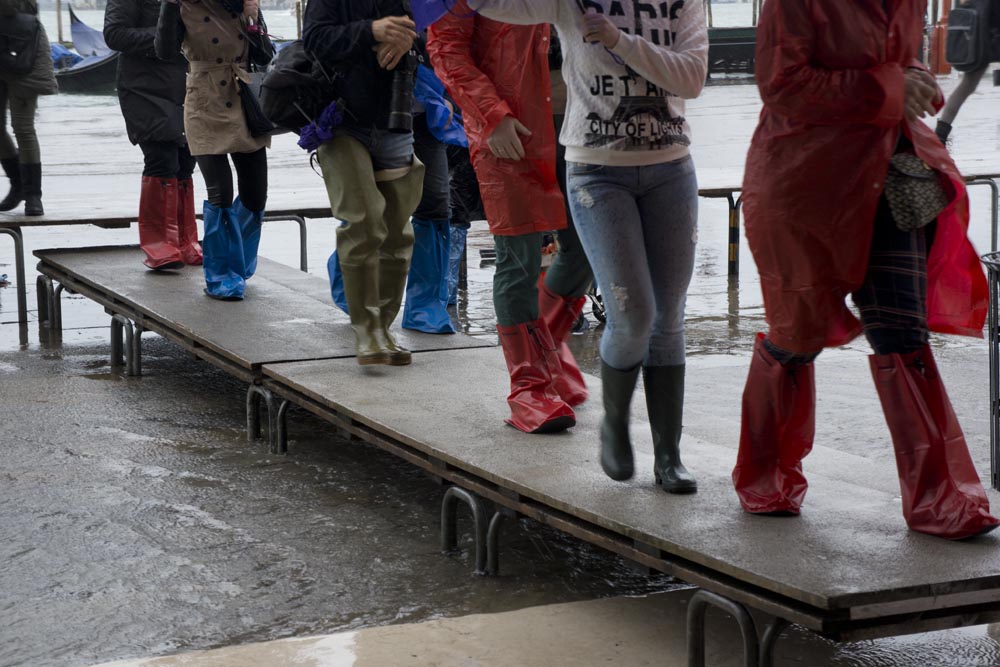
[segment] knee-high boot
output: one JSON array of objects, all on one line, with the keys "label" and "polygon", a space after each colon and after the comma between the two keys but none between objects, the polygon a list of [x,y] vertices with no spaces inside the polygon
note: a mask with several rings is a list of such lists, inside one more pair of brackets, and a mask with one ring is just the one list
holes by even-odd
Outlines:
[{"label": "knee-high boot", "polygon": [[545,326],[540,320],[509,326],[498,326],[497,329],[511,380],[511,392],[507,399],[512,415],[506,422],[522,431],[529,433],[550,433],[564,430],[575,425],[575,416],[572,410],[552,389],[552,374],[546,359],[548,351],[554,350],[554,345]]},{"label": "knee-high boot", "polygon": [[44,210],[41,199],[42,195],[42,166],[40,163],[26,164],[22,162],[20,168],[22,187],[24,198],[24,214],[27,216],[40,216],[44,215]]},{"label": "knee-high boot", "polygon": [[539,315],[546,325],[556,346],[561,369],[554,376],[554,388],[562,399],[571,406],[575,407],[586,401],[588,394],[584,378],[566,341],[586,302],[586,297],[569,298],[558,295],[547,288],[543,276],[538,283],[539,305]]},{"label": "knee-high boot", "polygon": [[10,183],[10,188],[7,194],[0,203],[0,211],[10,211],[17,207],[24,199],[24,195],[21,176],[19,158],[17,156],[0,160],[0,166],[8,178]]},{"label": "knee-high boot", "polygon": [[204,236],[203,241],[203,268],[206,280],[205,292],[210,297],[222,300],[239,300],[243,298],[245,290],[245,278],[234,269],[233,257],[242,252],[242,240],[239,233],[239,226],[232,220],[230,208],[215,207],[205,200],[203,207]]},{"label": "knee-high boot", "polygon": [[802,467],[802,460],[811,451],[815,428],[815,377],[813,363],[784,367],[771,357],[764,345],[764,334],[758,334],[742,399],[742,426],[737,461],[732,477],[741,504],[747,512],[765,514],[798,514],[808,486]]},{"label": "knee-high boot", "polygon": [[144,263],[148,268],[156,270],[181,268],[184,264],[176,246],[177,230],[177,179],[167,179],[156,177],[143,177],[140,196],[138,222],[140,246],[146,255]]},{"label": "knee-high boot", "polygon": [[198,233],[194,205],[194,188],[193,179],[187,178],[177,180],[177,189],[176,208],[178,237],[176,241],[176,246],[184,263],[188,265],[201,265],[203,259],[202,250],[198,240]]},{"label": "knee-high boot", "polygon": [[414,243],[414,232],[409,218],[419,203],[422,193],[424,166],[415,156],[411,166],[403,176],[382,181],[387,175],[375,173],[377,186],[385,201],[384,220],[387,233],[378,253],[380,327],[377,333],[381,338],[382,345],[388,350],[390,365],[406,365],[411,363],[411,352],[399,346],[388,330],[399,312],[402,301]]},{"label": "knee-high boot", "polygon": [[602,394],[604,415],[600,431],[600,462],[603,470],[612,480],[621,481],[630,479],[634,474],[634,456],[629,433],[630,407],[639,372],[639,366],[626,370],[615,369],[602,360],[601,366]]},{"label": "knee-high boot", "polygon": [[970,455],[965,439],[942,382],[930,348],[926,346],[914,352],[903,354],[871,355],[870,360],[871,370],[893,442],[902,496],[902,511],[909,527],[913,530],[949,539],[962,539],[993,530],[1000,522],[989,513],[989,503]]},{"label": "knee-high boot", "polygon": [[697,482],[682,463],[680,453],[684,399],[685,365],[643,367],[645,395],[654,448],[654,476],[656,484],[669,493],[693,493],[697,491]]},{"label": "knee-high boot", "polygon": [[382,340],[380,307],[379,262],[378,252],[387,235],[384,217],[386,201],[376,184],[370,155],[361,143],[347,135],[339,134],[318,149],[318,157],[330,202],[332,215],[344,223],[337,230],[337,254],[345,299],[355,337],[357,360],[362,365],[389,363],[389,352]]},{"label": "knee-high boot", "polygon": [[422,220],[414,217],[411,222],[414,232],[414,246],[408,274],[402,321],[403,328],[434,334],[445,334],[456,332],[447,311],[450,238],[451,225],[448,220]]},{"label": "knee-high boot", "polygon": [[461,264],[465,250],[468,232],[467,228],[455,225],[452,225],[450,230],[449,249],[448,290],[449,294],[448,299],[448,305],[457,305],[457,293],[460,276]]},{"label": "knee-high boot", "polygon": [[234,223],[238,225],[241,241],[240,253],[234,252],[231,257],[232,268],[246,280],[255,274],[257,263],[258,252],[261,235],[264,211],[251,211],[244,206],[238,196],[232,204],[231,217]]}]

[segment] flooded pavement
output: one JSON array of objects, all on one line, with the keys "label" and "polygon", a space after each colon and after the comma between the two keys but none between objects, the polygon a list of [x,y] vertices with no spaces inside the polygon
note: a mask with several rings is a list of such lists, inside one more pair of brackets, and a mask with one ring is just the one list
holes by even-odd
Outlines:
[{"label": "flooded pavement", "polygon": [[[513,612],[537,606],[674,590],[676,582],[635,572],[624,561],[528,521],[503,535],[503,577],[474,577],[467,551],[446,558],[438,552],[440,487],[417,470],[363,443],[347,441],[305,412],[292,410],[292,456],[276,457],[244,442],[245,386],[152,334],[144,336],[144,378],[125,378],[109,369],[108,317],[100,307],[80,297],[66,296],[62,312],[66,329],[60,339],[49,338],[32,322],[27,346],[19,343],[16,325],[0,326],[0,441],[5,456],[0,471],[0,667],[84,666],[100,662],[480,614]],[[126,142],[114,98],[62,97],[43,98],[39,126],[46,169],[45,198],[116,197],[126,209],[137,201],[141,156]],[[703,199],[698,252],[688,307],[688,349],[701,365],[721,356],[746,356],[753,334],[763,326],[763,310],[750,253],[742,244],[740,282],[734,287],[726,277],[726,204]],[[801,632],[781,644],[782,664],[884,667],[1000,665],[1000,649],[986,627],[837,646]],[[698,143],[695,154],[703,180],[739,182],[739,171],[759,105],[752,87],[710,88],[690,109]],[[994,115],[1000,97],[985,79],[980,95],[971,99],[956,126],[955,150],[961,164],[988,166],[1000,149],[1000,128]],[[493,246],[483,224],[470,235],[469,288],[462,293],[457,313],[462,330],[493,337],[492,266],[479,262],[479,250]],[[82,228],[26,229],[26,248],[135,243],[135,231]],[[271,153],[273,200],[300,180],[321,187],[289,137],[278,137]],[[650,643],[680,666],[684,591],[662,595],[665,644]],[[268,223],[261,253],[295,267],[299,256],[295,223]],[[334,221],[309,222],[311,272],[322,275],[334,239]],[[599,329],[592,315],[589,330],[571,341],[584,370],[596,371]],[[989,218],[984,189],[973,190],[974,238],[981,251],[989,248]],[[0,289],[0,322],[16,319],[14,286]],[[10,244],[0,239],[0,273],[14,274]],[[985,354],[983,341],[949,338],[947,344]],[[716,652],[721,664],[734,664],[723,635]],[[574,623],[562,628],[558,640],[573,643]],[[868,352],[858,341],[849,349]]]}]

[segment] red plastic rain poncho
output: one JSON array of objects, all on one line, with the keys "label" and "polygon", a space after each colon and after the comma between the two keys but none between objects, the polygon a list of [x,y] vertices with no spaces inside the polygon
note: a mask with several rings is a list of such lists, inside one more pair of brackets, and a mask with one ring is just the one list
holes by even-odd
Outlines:
[{"label": "red plastic rain poncho", "polygon": [[[472,12],[465,0],[458,0],[451,12],[430,27],[428,47],[435,70],[462,111],[473,165],[478,178],[485,211],[492,234],[508,236],[561,229],[566,226],[565,205],[555,174],[556,140],[552,112],[548,58],[550,26],[516,26],[492,21]],[[508,115],[514,116],[532,132],[531,137],[521,137],[527,157],[518,162],[494,158],[486,143],[501,120]]]},{"label": "red plastic rain poncho", "polygon": [[914,59],[921,42],[925,1],[887,0],[890,21],[880,0],[770,0],[764,4],[757,36],[756,75],[764,106],[748,155],[744,186],[747,237],[759,270],[771,338],[777,346],[796,352],[811,352],[848,342],[861,331],[860,323],[846,307],[845,296],[861,285],[866,273],[876,208],[900,129],[912,142],[919,157],[947,176],[953,187],[951,203],[939,218],[928,260],[928,324],[933,331],[981,336],[989,292],[976,252],[967,238],[968,202],[962,178],[946,150],[923,121],[907,122],[903,116],[904,68],[921,65]]}]

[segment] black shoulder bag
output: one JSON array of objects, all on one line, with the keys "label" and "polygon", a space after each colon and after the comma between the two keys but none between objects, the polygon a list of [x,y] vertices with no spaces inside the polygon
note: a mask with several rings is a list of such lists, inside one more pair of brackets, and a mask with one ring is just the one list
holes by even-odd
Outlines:
[{"label": "black shoulder bag", "polygon": [[0,23],[0,70],[17,75],[24,75],[29,73],[33,68],[37,52],[39,25],[38,18],[32,14],[19,12],[11,16],[4,16]]}]

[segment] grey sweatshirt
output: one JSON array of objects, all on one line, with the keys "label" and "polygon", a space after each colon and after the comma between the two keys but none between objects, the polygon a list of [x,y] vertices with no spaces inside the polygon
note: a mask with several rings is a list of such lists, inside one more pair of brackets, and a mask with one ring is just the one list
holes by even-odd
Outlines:
[{"label": "grey sweatshirt", "polygon": [[[568,89],[566,120],[559,140],[566,146],[568,161],[613,166],[640,166],[676,160],[687,155],[691,132],[684,116],[684,100],[699,96],[707,76],[708,33],[702,0],[670,0],[643,2],[632,0],[470,0],[469,5],[488,18],[514,24],[553,23],[559,32],[564,58],[562,73]],[[583,41],[582,14],[591,8],[606,15],[623,33],[613,50]]]}]

